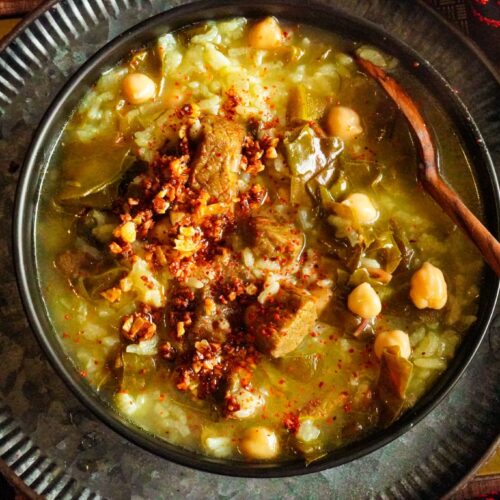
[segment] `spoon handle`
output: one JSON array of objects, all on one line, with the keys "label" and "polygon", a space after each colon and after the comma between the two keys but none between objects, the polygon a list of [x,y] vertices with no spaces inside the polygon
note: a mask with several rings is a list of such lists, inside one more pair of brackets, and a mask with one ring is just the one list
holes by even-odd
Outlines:
[{"label": "spoon handle", "polygon": [[418,154],[420,160],[418,168],[418,178],[422,186],[441,207],[445,212],[468,236],[478,248],[484,259],[500,278],[500,243],[468,208],[459,197],[441,178],[436,161],[436,156],[432,139],[424,120],[413,100],[393,78],[386,74],[384,70],[365,59],[359,57],[355,57],[357,63],[363,70],[377,81],[396,104],[409,122],[410,126],[417,138]]},{"label": "spoon handle", "polygon": [[465,232],[480,251],[484,259],[500,278],[500,244],[488,230],[468,208],[454,191],[439,177],[438,177],[430,182],[427,178],[421,179],[421,183],[433,198],[443,209],[452,220]]}]

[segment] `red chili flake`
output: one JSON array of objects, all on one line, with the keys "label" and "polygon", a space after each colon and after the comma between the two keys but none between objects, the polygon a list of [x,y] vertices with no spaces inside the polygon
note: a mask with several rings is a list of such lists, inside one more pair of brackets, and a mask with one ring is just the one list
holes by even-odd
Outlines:
[{"label": "red chili flake", "polygon": [[350,348],[348,351],[349,353],[353,353],[354,352],[354,348]]},{"label": "red chili flake", "polygon": [[285,414],[285,419],[284,417],[283,423],[284,427],[290,432],[294,434],[299,430],[300,424],[299,418],[297,413],[287,413],[289,414]]},{"label": "red chili flake", "polygon": [[287,382],[283,379],[281,379],[277,382],[281,385],[282,385],[286,383]]},{"label": "red chili flake", "polygon": [[87,377],[88,375],[87,371],[83,370],[79,372],[81,377]]},{"label": "red chili flake", "polygon": [[318,385],[318,386],[320,389],[324,386],[324,382],[322,381],[320,381]]},{"label": "red chili flake", "polygon": [[69,314],[65,314],[64,319],[67,320],[71,320],[72,318],[71,314],[67,313]]},{"label": "red chili flake", "polygon": [[64,337],[62,338],[69,338],[70,336],[67,332],[63,332],[62,336]]}]

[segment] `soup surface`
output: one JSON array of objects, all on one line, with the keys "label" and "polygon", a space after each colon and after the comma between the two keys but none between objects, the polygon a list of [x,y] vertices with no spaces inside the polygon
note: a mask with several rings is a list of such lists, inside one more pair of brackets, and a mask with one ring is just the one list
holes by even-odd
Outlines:
[{"label": "soup surface", "polygon": [[[372,48],[308,26],[288,24],[269,18],[257,21],[238,18],[196,25],[161,37],[106,72],[84,97],[65,128],[46,175],[37,222],[37,255],[44,297],[54,328],[83,378],[129,420],[160,438],[206,455],[243,460],[285,460],[298,455],[310,461],[393,422],[420,398],[447,366],[463,335],[475,321],[482,260],[469,242],[416,183],[416,153],[406,121],[376,83],[359,71],[349,54],[355,52],[390,71],[417,95],[425,95],[416,82],[399,68],[398,61]],[[479,210],[468,162],[446,117],[429,95],[420,101],[434,131],[443,170],[472,209]]]}]

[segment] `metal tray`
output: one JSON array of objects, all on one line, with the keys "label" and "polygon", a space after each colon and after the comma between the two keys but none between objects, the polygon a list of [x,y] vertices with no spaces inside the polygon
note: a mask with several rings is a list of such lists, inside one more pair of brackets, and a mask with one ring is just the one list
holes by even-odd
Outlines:
[{"label": "metal tray", "polygon": [[[500,401],[500,329],[492,328],[465,374],[447,398],[421,422],[396,441],[355,462],[305,477],[261,480],[223,477],[195,471],[167,462],[140,449],[121,438],[89,414],[72,395],[45,360],[27,324],[19,299],[11,260],[10,235],[12,208],[18,169],[34,129],[51,100],[68,77],[105,43],[141,20],[183,2],[152,0],[62,0],[49,2],[9,38],[0,49],[0,219],[3,229],[0,239],[0,318],[0,457],[32,490],[49,498],[165,498],[169,497],[206,498],[344,498],[379,497],[386,498],[439,497],[459,482],[474,466],[495,440],[499,430],[498,410]],[[419,3],[393,0],[345,0],[336,3],[338,7],[382,25],[387,31],[407,42],[435,66],[459,93],[479,127],[496,163],[500,161],[500,99],[498,82],[473,47]]]}]

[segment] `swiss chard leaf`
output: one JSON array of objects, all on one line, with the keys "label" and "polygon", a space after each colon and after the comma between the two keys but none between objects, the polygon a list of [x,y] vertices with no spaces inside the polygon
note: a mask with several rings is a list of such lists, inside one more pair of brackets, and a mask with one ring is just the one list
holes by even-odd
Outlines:
[{"label": "swiss chard leaf", "polygon": [[383,405],[382,417],[385,424],[389,424],[395,420],[400,415],[404,408],[405,402],[406,391],[409,385],[413,369],[413,364],[406,359],[400,356],[400,352],[398,347],[390,347],[385,349],[382,354],[380,372],[378,383],[378,393]]}]

